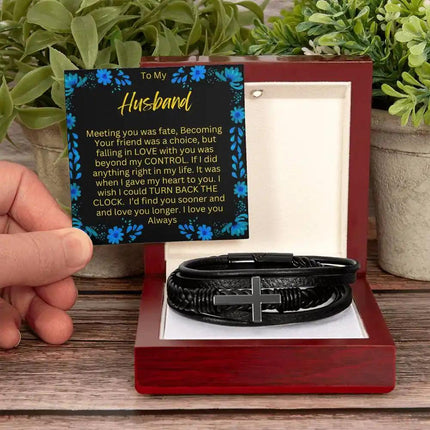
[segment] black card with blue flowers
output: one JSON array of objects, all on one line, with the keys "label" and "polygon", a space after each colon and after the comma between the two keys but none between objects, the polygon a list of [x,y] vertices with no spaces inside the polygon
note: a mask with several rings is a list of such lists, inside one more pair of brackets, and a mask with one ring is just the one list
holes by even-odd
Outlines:
[{"label": "black card with blue flowers", "polygon": [[244,83],[243,65],[203,65],[130,69],[103,69],[66,71],[64,77],[72,213],[73,225],[87,233],[95,244],[116,244],[138,242],[157,242],[248,238],[249,233],[245,130]]}]

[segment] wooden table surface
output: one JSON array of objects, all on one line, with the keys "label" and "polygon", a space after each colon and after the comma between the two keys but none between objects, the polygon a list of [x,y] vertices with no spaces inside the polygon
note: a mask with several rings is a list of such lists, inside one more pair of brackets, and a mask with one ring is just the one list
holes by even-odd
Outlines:
[{"label": "wooden table surface", "polygon": [[381,272],[376,263],[376,244],[370,241],[368,277],[397,347],[397,386],[392,393],[381,395],[326,395],[142,396],[134,391],[133,350],[142,279],[99,280],[77,279],[80,297],[71,313],[75,323],[75,332],[72,339],[65,345],[56,347],[42,344],[28,331],[24,331],[22,342],[18,349],[0,353],[0,429],[102,429],[106,430],[146,428],[171,429],[185,428],[194,429],[312,429],[318,428],[379,429],[385,428],[420,429],[430,428],[430,283],[406,280]]}]

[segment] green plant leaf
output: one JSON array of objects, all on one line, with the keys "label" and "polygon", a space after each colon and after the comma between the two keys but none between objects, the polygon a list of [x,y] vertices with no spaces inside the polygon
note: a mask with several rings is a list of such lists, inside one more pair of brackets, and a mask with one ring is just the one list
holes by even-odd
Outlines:
[{"label": "green plant leaf", "polygon": [[4,21],[0,21],[0,33],[4,33],[19,27],[19,23],[18,25],[15,21],[7,20],[2,20]]},{"label": "green plant leaf", "polygon": [[235,34],[240,30],[240,27],[235,17],[235,13],[234,9],[233,9],[227,5],[226,6],[226,19],[224,29],[224,35],[223,33],[222,38],[220,41],[220,45],[222,45],[230,43]]},{"label": "green plant leaf", "polygon": [[243,10],[239,11],[237,19],[235,17],[235,20],[240,27],[244,30],[246,29],[243,27],[248,27],[248,28],[252,27],[254,21],[257,20],[256,16],[252,11],[248,10],[242,11]]},{"label": "green plant leaf", "polygon": [[31,24],[24,18],[22,21],[23,21],[22,28],[22,37],[23,35],[22,41],[25,41],[29,36],[32,31],[34,31],[33,25]]},{"label": "green plant leaf", "polygon": [[398,80],[397,85],[398,87],[411,97],[415,99],[418,91],[414,86],[409,85],[405,85],[403,82],[399,81]]},{"label": "green plant leaf", "polygon": [[391,30],[393,26],[393,21],[391,21],[387,23],[385,30],[385,38],[389,41],[391,38]]},{"label": "green plant leaf", "polygon": [[102,0],[83,0],[78,11],[78,12],[82,12],[85,8],[92,6],[100,2]]},{"label": "green plant leaf", "polygon": [[406,43],[414,39],[414,34],[404,31],[400,30],[395,34],[395,39],[400,42],[402,43]]},{"label": "green plant leaf", "polygon": [[395,13],[399,11],[400,11],[399,5],[394,3],[389,3],[387,2],[384,6],[385,10],[390,13]]},{"label": "green plant leaf", "polygon": [[359,36],[361,36],[365,34],[364,27],[362,21],[359,20],[355,23],[354,28],[354,33],[358,35]]},{"label": "green plant leaf", "polygon": [[[37,68],[27,63],[20,61],[16,61],[15,63],[19,73],[25,74],[31,71],[36,69]],[[18,78],[17,81],[19,80]]]},{"label": "green plant leaf", "polygon": [[159,33],[157,28],[153,25],[144,25],[141,30],[144,35],[146,40],[152,45],[156,45],[157,42],[159,37]]},{"label": "green plant leaf", "polygon": [[427,110],[424,114],[423,118],[426,125],[430,125],[430,110]]},{"label": "green plant leaf", "polygon": [[415,127],[417,127],[422,123],[426,106],[422,106],[417,112],[413,111],[412,114],[412,122]]},{"label": "green plant leaf", "polygon": [[202,29],[200,20],[197,14],[196,15],[195,20],[192,28],[189,34],[185,50],[184,55],[189,55],[190,53],[190,47],[199,41],[200,38],[202,33]]},{"label": "green plant leaf", "polygon": [[411,15],[408,19],[403,25],[403,30],[412,34],[417,35],[425,36],[425,33],[422,28],[421,23],[422,22],[417,16]]},{"label": "green plant leaf", "polygon": [[80,7],[81,3],[82,0],[61,0],[62,4],[73,14],[75,14]]},{"label": "green plant leaf", "polygon": [[408,84],[420,87],[421,85],[422,84],[409,73],[405,72],[403,72],[402,75],[403,80]]},{"label": "green plant leaf", "polygon": [[6,0],[8,1],[3,1],[0,5],[0,19],[13,19],[11,7],[9,3],[10,3],[10,0]]},{"label": "green plant leaf", "polygon": [[65,113],[62,109],[51,107],[33,107],[29,108],[17,108],[18,114],[18,119],[27,127],[31,129],[41,129],[60,122],[65,119]]},{"label": "green plant leaf", "polygon": [[12,114],[14,106],[13,105],[13,101],[8,87],[5,79],[3,76],[2,83],[2,84],[0,88],[0,118],[3,118],[10,117]]},{"label": "green plant leaf", "polygon": [[[100,26],[97,26],[99,41],[99,43],[103,41],[106,41],[106,34],[108,40],[111,36],[107,34],[116,26],[118,27],[119,31],[121,34],[121,39],[122,37],[122,31],[123,30],[119,29],[118,24],[123,22],[135,20],[137,16],[132,16],[120,15],[109,22]],[[130,32],[134,32],[135,31],[131,26],[127,28]]]},{"label": "green plant leaf", "polygon": [[264,22],[264,13],[262,8],[258,5],[252,1],[241,1],[237,3],[237,4],[249,10],[255,14],[256,18],[260,20],[262,22]]},{"label": "green plant leaf", "polygon": [[426,62],[425,62],[418,68],[416,70],[417,73],[420,78],[425,78],[430,79],[430,63]]},{"label": "green plant leaf", "polygon": [[58,81],[54,81],[52,85],[51,94],[52,99],[57,106],[64,110],[65,108],[65,97],[64,80],[60,80]]},{"label": "green plant leaf", "polygon": [[72,20],[72,15],[62,3],[52,0],[45,0],[34,4],[34,5],[29,8],[27,15],[28,22],[38,25],[50,31],[64,33],[69,33]]},{"label": "green plant leaf", "polygon": [[131,67],[139,67],[142,55],[142,48],[140,44],[136,41],[129,41],[123,42],[117,39],[115,41],[115,47],[118,59],[119,66],[124,68]]},{"label": "green plant leaf", "polygon": [[324,46],[337,46],[339,43],[340,32],[333,32],[325,34],[318,38],[318,44]]},{"label": "green plant leaf", "polygon": [[205,41],[203,51],[202,50],[203,55],[209,55],[209,42],[207,32],[205,34]]},{"label": "green plant leaf", "polygon": [[193,24],[194,20],[193,16],[193,12],[189,5],[186,1],[175,0],[170,2],[164,7],[160,13],[160,19],[165,20],[171,20],[178,23]]},{"label": "green plant leaf", "polygon": [[51,46],[56,43],[60,40],[56,35],[48,31],[40,29],[41,30],[37,30],[29,36],[26,42],[24,55],[27,56]]},{"label": "green plant leaf", "polygon": [[309,21],[315,23],[326,24],[330,24],[334,23],[333,19],[329,16],[325,14],[319,13],[315,13],[309,17]]},{"label": "green plant leaf", "polygon": [[426,41],[424,41],[422,42],[414,45],[409,48],[410,53],[414,55],[419,55],[423,54],[427,44]]},{"label": "green plant leaf", "polygon": [[74,17],[71,24],[72,34],[78,48],[85,67],[89,69],[93,68],[95,62],[97,57],[98,49],[98,40],[97,27],[94,18],[90,15]]},{"label": "green plant leaf", "polygon": [[414,68],[421,66],[426,60],[426,57],[424,53],[417,55],[410,54],[408,58],[409,65]]},{"label": "green plant leaf", "polygon": [[394,89],[389,85],[384,83],[385,84],[382,84],[381,88],[383,92],[384,93],[389,96],[397,98],[405,98],[408,96],[406,95],[401,93]]},{"label": "green plant leaf", "polygon": [[323,0],[319,0],[318,2],[317,0],[316,6],[318,9],[326,11],[329,11],[331,8],[330,4],[327,1]]},{"label": "green plant leaf", "polygon": [[160,55],[179,56],[183,55],[183,54],[180,48],[177,40],[174,34],[170,29],[165,26],[163,26],[163,31],[165,39],[166,44],[167,42],[168,51],[163,53],[158,54]]},{"label": "green plant leaf", "polygon": [[64,79],[64,70],[75,70],[79,68],[74,64],[61,52],[51,47],[49,51],[50,57],[50,61],[53,73],[56,78],[60,79]]},{"label": "green plant leaf", "polygon": [[354,18],[354,20],[360,20],[369,14],[370,11],[369,6],[364,6],[360,11]]},{"label": "green plant leaf", "polygon": [[429,79],[421,78],[420,78],[423,85],[427,87],[429,90],[430,88],[430,81]]},{"label": "green plant leaf", "polygon": [[401,114],[403,112],[410,106],[411,102],[408,98],[404,98],[403,99],[397,100],[394,104],[390,106],[388,110],[390,114],[395,115]]},{"label": "green plant leaf", "polygon": [[308,31],[315,26],[315,23],[308,21],[304,21],[306,22],[300,22],[296,27],[296,31],[301,32],[306,32]]},{"label": "green plant leaf", "polygon": [[16,112],[15,111],[8,117],[0,117],[0,143],[7,137],[7,133],[10,126],[14,120],[16,116]]},{"label": "green plant leaf", "polygon": [[119,40],[121,41],[123,40],[123,36],[121,31],[119,27],[116,25],[112,30],[109,36],[109,39],[111,43],[111,46],[114,46],[115,40]]},{"label": "green plant leaf", "polygon": [[215,29],[213,30],[213,34],[211,38],[211,43],[209,47],[209,53],[213,53],[217,51],[217,49],[221,44],[223,40],[225,35],[225,31],[229,23],[229,17],[226,12],[226,8],[221,0],[217,0],[213,3],[216,4],[215,10],[216,14],[216,20]]},{"label": "green plant leaf", "polygon": [[13,17],[14,21],[19,21],[21,17],[25,16],[27,13],[28,8],[32,0],[16,0],[13,11]]},{"label": "green plant leaf", "polygon": [[98,51],[97,60],[96,58],[95,67],[98,68],[104,66],[110,62],[112,48],[110,46],[106,48]]},{"label": "green plant leaf", "polygon": [[11,91],[12,98],[15,105],[23,105],[32,102],[39,97],[46,91],[49,89],[52,84],[52,70],[50,66],[44,66],[33,70],[23,76],[22,78]]},{"label": "green plant leaf", "polygon": [[408,124],[412,109],[408,109],[406,112],[405,111],[401,117],[401,125],[404,126]]},{"label": "green plant leaf", "polygon": [[169,42],[165,36],[160,34],[159,34],[156,42],[154,50],[152,54],[152,55],[157,56],[169,56],[170,54],[170,47]]},{"label": "green plant leaf", "polygon": [[97,8],[89,13],[93,17],[98,29],[99,28],[112,22],[116,22],[115,19],[123,12],[123,7],[114,6],[110,7]]}]

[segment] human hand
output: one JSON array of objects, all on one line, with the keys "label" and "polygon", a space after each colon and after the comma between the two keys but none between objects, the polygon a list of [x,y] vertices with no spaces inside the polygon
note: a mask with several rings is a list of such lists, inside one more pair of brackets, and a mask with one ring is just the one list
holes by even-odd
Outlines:
[{"label": "human hand", "polygon": [[72,307],[77,297],[76,287],[70,275],[84,267],[92,256],[92,243],[89,237],[82,231],[72,228],[70,219],[61,209],[34,173],[19,165],[0,160],[0,348],[9,349],[18,345],[21,338],[19,329],[22,320],[26,320],[31,329],[45,342],[53,344],[61,344],[69,339],[73,330],[72,321],[65,311]]}]

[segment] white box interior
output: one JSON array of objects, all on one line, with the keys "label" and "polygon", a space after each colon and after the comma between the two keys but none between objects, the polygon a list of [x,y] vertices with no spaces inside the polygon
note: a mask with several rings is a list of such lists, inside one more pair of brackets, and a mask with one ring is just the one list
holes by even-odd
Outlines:
[{"label": "white box interior", "polygon": [[[267,83],[245,83],[245,105],[247,169],[250,238],[239,240],[180,242],[165,243],[165,252],[167,276],[185,260],[202,257],[237,252],[291,252],[297,255],[317,255],[346,256],[348,211],[350,102],[351,87],[349,82],[267,82]],[[195,321],[179,314],[165,305],[160,339],[259,339],[366,338],[367,335],[355,306],[351,306],[338,315],[318,321],[279,326],[253,327],[226,327]],[[256,91],[262,92],[259,98]]]}]

